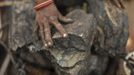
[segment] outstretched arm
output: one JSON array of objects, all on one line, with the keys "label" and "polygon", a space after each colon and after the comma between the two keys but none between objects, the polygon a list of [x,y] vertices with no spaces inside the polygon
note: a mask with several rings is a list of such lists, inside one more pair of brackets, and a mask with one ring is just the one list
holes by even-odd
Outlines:
[{"label": "outstretched arm", "polygon": [[[36,20],[38,24],[39,28],[39,33],[40,31],[41,38],[44,44],[44,46],[49,46],[53,45],[53,42],[51,36],[51,30],[50,25],[54,25],[59,32],[60,32],[63,37],[67,37],[67,33],[63,27],[59,22],[59,20],[65,22],[69,22],[73,21],[70,19],[66,19],[68,18],[63,17],[57,9],[53,1],[54,0],[36,0],[36,6],[35,4],[36,14]],[[38,6],[41,4],[41,7]],[[43,5],[44,3],[44,7]],[[45,5],[46,4],[48,5]],[[37,8],[39,9],[36,9]]]}]

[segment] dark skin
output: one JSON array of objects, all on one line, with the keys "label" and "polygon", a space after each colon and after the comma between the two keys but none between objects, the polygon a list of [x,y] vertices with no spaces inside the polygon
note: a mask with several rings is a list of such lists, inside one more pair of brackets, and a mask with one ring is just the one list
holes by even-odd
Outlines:
[{"label": "dark skin", "polygon": [[[59,20],[65,22],[72,22],[72,19],[69,19],[61,15],[59,11],[57,9],[54,3],[53,3],[48,6],[40,10],[36,11],[36,20],[39,26],[39,31],[41,35],[41,38],[45,46],[52,46],[53,44],[53,42],[51,36],[50,24],[54,25],[56,29],[60,32],[63,37],[67,37],[68,36],[67,33],[63,27],[59,22]],[[36,4],[42,3],[43,2],[47,0],[36,0]]]},{"label": "dark skin", "polygon": [[[47,46],[52,46],[53,44],[53,42],[51,36],[51,32],[50,28],[51,30],[50,26],[51,24],[55,26],[56,29],[60,32],[63,37],[67,37],[68,35],[66,31],[60,23],[59,20],[65,22],[72,22],[72,20],[65,17],[61,15],[59,11],[57,9],[54,3],[50,4],[49,6],[45,7],[44,8],[37,11],[36,12],[36,20],[39,26],[39,31],[41,35],[41,38],[43,42],[44,46],[49,47]],[[124,0],[112,0],[117,7],[122,8],[122,1]],[[43,2],[48,1],[46,0],[36,0],[36,5],[37,5]]]}]

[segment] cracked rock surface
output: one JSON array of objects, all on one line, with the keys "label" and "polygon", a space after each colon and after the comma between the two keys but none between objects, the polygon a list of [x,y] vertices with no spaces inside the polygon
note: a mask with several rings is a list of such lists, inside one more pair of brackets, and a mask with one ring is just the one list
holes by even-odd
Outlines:
[{"label": "cracked rock surface", "polygon": [[[55,67],[56,71],[59,75],[103,75],[107,67],[108,62],[109,60],[109,56],[116,57],[121,56],[125,49],[125,47],[128,35],[128,31],[127,18],[121,9],[119,9],[112,5],[109,1],[105,2],[102,0],[88,0],[90,4],[94,6],[90,6],[90,13],[92,14],[88,14],[81,10],[76,9],[68,14],[67,16],[75,20],[73,23],[69,24],[63,24],[65,28],[69,34],[69,38],[62,38],[57,31],[53,34],[53,38],[54,44],[53,46],[47,49],[42,47],[42,43],[35,31],[37,29],[37,25],[35,25],[34,17],[35,19],[34,10],[31,8],[33,7],[32,0],[29,0],[25,2],[17,5],[13,8],[14,12],[13,19],[13,23],[10,29],[10,46],[13,50],[17,50],[19,48],[23,48],[25,45],[30,51],[34,51],[34,55],[40,55],[40,52],[44,53],[51,61]],[[28,56],[24,51],[20,52],[20,57]],[[29,56],[29,59],[26,60],[28,60],[32,59],[32,55],[31,57]],[[44,62],[39,61],[40,65]],[[39,59],[43,61],[45,60],[41,59]]]}]

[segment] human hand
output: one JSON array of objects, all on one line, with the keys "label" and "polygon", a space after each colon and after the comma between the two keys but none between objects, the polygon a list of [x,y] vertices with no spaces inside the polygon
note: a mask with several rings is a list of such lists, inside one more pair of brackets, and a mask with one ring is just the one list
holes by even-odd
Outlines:
[{"label": "human hand", "polygon": [[60,32],[63,37],[67,37],[68,35],[64,28],[63,27],[59,22],[59,20],[67,23],[70,22],[72,22],[72,19],[69,19],[61,15],[57,8],[56,7],[54,3],[52,3],[52,4],[44,8],[37,11],[36,12],[36,20],[38,24],[39,28],[39,30],[41,37],[42,40],[44,45],[47,46],[52,46],[53,44],[53,42],[51,36],[51,29],[50,25],[55,25],[53,26],[57,28],[56,29]]}]

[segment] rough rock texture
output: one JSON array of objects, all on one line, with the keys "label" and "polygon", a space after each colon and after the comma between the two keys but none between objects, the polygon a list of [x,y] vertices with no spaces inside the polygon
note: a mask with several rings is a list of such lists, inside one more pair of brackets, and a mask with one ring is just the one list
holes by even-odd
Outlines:
[{"label": "rough rock texture", "polygon": [[[106,2],[102,0],[88,0],[90,5],[90,10],[91,14],[87,14],[84,12],[80,10],[75,10],[67,15],[76,21],[71,24],[64,24],[64,26],[68,32],[69,33],[69,37],[64,39],[56,32],[53,37],[54,42],[54,46],[48,49],[42,47],[42,43],[41,41],[35,32],[37,28],[34,21],[34,10],[32,9],[33,3],[32,5],[32,0],[28,0],[24,2],[17,5],[13,8],[14,12],[13,19],[13,24],[10,30],[10,47],[14,50],[20,49],[23,50],[24,46],[28,48],[29,48],[30,51],[34,51],[36,52],[32,54],[37,57],[42,53],[44,53],[47,58],[52,62],[55,68],[57,73],[60,75],[104,75],[104,73],[107,67],[109,58],[107,57],[110,56],[114,57],[118,56],[122,56],[122,53],[124,53],[126,41],[127,41],[128,33],[127,17],[125,15],[122,10],[116,7],[110,2],[108,1]],[[33,57],[32,57],[22,51],[18,52],[20,56],[21,57],[27,60],[32,60]],[[43,63],[44,59],[39,59],[36,61],[31,61],[33,62],[37,62],[41,65]],[[28,57],[32,59],[25,58],[23,57]],[[39,51],[41,50],[45,50],[43,51]],[[49,51],[45,51],[46,50],[50,50]]]},{"label": "rough rock texture", "polygon": [[35,23],[34,18],[35,20],[33,5],[34,5],[32,0],[24,0],[23,2],[17,3],[17,4],[13,6],[13,23],[10,30],[9,35],[10,35],[9,42],[10,47],[14,50],[15,50],[19,47],[21,47],[31,42],[33,38],[32,36],[33,32],[34,29],[33,29],[35,25]]},{"label": "rough rock texture", "polygon": [[124,9],[118,8],[114,5],[112,3],[110,0],[105,1],[101,0],[88,0],[89,4],[90,6],[91,4],[89,11],[90,9],[90,13],[91,13],[96,17],[97,21],[97,27],[98,33],[96,38],[95,43],[94,42],[96,53],[97,51],[100,55],[102,52],[102,56],[105,52],[111,55],[112,56],[117,56],[124,52],[125,50],[125,48],[128,36],[128,20],[126,15],[124,11],[122,10]]},{"label": "rough rock texture", "polygon": [[96,32],[96,19],[92,16],[94,15],[89,15],[80,10],[76,10],[72,12],[68,15],[68,16],[75,20],[75,22],[71,24],[66,25],[65,27],[69,34],[69,37],[65,39],[60,38],[59,36],[55,34],[54,37],[54,41],[55,43],[53,47],[49,49],[50,53],[51,53],[55,60],[54,63],[56,62],[57,65],[56,68],[59,72],[57,73],[60,75],[84,75],[97,74],[102,74],[102,73],[106,67],[107,61],[107,57],[103,57],[92,56],[90,52],[91,51],[91,47],[93,43],[94,36]]}]

